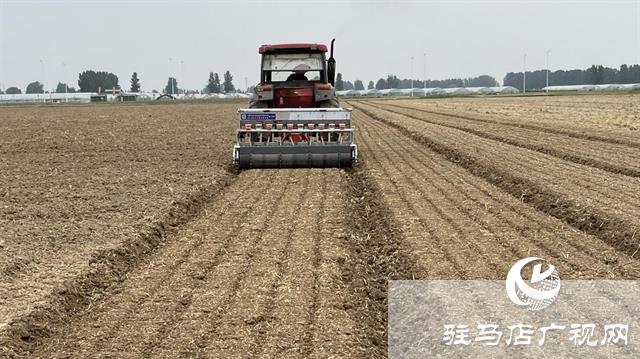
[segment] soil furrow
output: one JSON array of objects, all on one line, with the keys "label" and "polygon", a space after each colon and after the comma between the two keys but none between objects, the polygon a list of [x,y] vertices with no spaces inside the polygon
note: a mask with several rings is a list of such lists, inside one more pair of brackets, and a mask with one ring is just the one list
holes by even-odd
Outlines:
[{"label": "soil furrow", "polygon": [[[464,278],[474,279],[481,278],[490,278],[501,272],[496,265],[504,254],[497,253],[501,248],[491,252],[484,252],[479,251],[474,239],[475,235],[467,218],[459,212],[457,206],[438,188],[434,188],[437,195],[433,192],[428,194],[417,182],[414,177],[403,175],[411,172],[402,169],[398,162],[404,165],[408,162],[402,155],[391,156],[392,148],[387,145],[369,150],[373,153],[385,155],[385,162],[380,162],[386,178],[393,179],[396,184],[400,182],[413,190],[415,194],[402,196],[403,200],[413,209],[413,214],[419,218],[423,230],[431,229],[436,233],[434,237],[443,239],[438,241],[438,247],[442,248],[447,257],[452,258],[458,269],[471,268],[468,264],[479,259],[487,265],[481,267],[476,266],[473,271],[464,270]],[[413,251],[423,252],[420,247],[429,246],[430,242],[418,237],[416,245],[412,246]],[[436,277],[428,272],[440,266],[430,262],[423,264],[426,272],[420,276]],[[440,256],[423,256],[422,259],[434,259]],[[484,258],[477,258],[480,253]],[[371,136],[369,142],[373,138],[380,138]],[[429,206],[422,206],[425,202]]]},{"label": "soil furrow", "polygon": [[575,201],[567,198],[561,194],[553,192],[530,180],[504,170],[487,162],[447,145],[427,135],[410,131],[406,128],[394,122],[382,118],[371,112],[360,107],[362,111],[370,117],[387,124],[399,130],[407,137],[415,140],[444,156],[449,160],[462,166],[475,175],[484,179],[525,202],[544,212],[564,221],[574,227],[585,232],[596,236],[615,247],[629,254],[633,255],[638,249],[638,241],[635,237],[636,227],[634,223],[620,218],[612,214],[592,208],[586,208],[576,205]]},{"label": "soil furrow", "polygon": [[[109,338],[117,336],[119,332],[123,331],[122,325],[129,319],[135,317],[135,313],[142,304],[151,298],[156,297],[161,288],[169,282],[175,277],[179,275],[178,271],[184,266],[188,264],[191,259],[203,245],[204,237],[196,237],[194,242],[184,244],[180,242],[179,249],[180,253],[173,254],[172,258],[178,258],[174,261],[163,266],[159,266],[153,275],[147,275],[144,284],[150,288],[137,292],[136,296],[121,304],[123,308],[117,319],[114,314],[114,310],[110,308],[110,321],[103,322],[101,326],[105,337]],[[247,192],[242,192],[233,197],[226,198],[222,198],[220,206],[225,207],[230,206],[237,202],[241,202],[250,194]],[[222,250],[218,250],[214,255],[214,262],[221,261]],[[213,220],[218,221],[222,220],[224,212],[218,212]],[[249,178],[250,186],[257,181],[257,177],[254,175]],[[225,248],[224,244],[221,248]]]},{"label": "soil furrow", "polygon": [[[474,135],[542,153],[580,164],[590,166],[614,173],[635,177],[640,177],[640,171],[637,159],[638,151],[622,147],[609,149],[604,145],[596,147],[596,143],[588,143],[568,144],[560,139],[552,141],[547,137],[542,145],[537,143],[536,133],[518,135],[514,130],[505,129],[503,124],[497,127],[478,126],[463,124],[457,125],[414,115],[406,112],[406,110],[432,113],[422,110],[389,104],[384,107],[368,103],[373,107],[409,117],[421,121],[436,125],[443,126],[463,131]],[[471,120],[466,116],[446,115],[456,119]],[[579,153],[585,148],[589,149],[589,153]],[[389,107],[400,109],[400,111],[391,109]],[[625,165],[617,164],[618,160]]]},{"label": "soil furrow", "polygon": [[316,323],[318,319],[318,311],[320,303],[320,292],[319,288],[321,284],[321,267],[323,259],[323,255],[321,246],[321,242],[323,238],[323,223],[326,219],[326,203],[328,199],[327,194],[329,189],[327,186],[327,176],[322,178],[322,184],[320,188],[320,205],[313,230],[312,263],[312,273],[313,279],[311,289],[312,292],[311,301],[308,308],[308,318],[306,323],[300,352],[305,357],[310,357],[314,350],[314,336],[317,335],[316,327]]},{"label": "soil furrow", "polygon": [[[269,327],[277,322],[269,320],[274,317],[274,313],[276,306],[280,306],[284,303],[278,301],[278,294],[282,287],[294,281],[299,278],[285,278],[290,277],[292,244],[294,241],[294,234],[297,238],[305,233],[308,229],[299,224],[307,218],[317,218],[317,212],[306,210],[314,207],[319,208],[319,206],[307,206],[303,209],[306,199],[303,193],[309,193],[309,178],[307,175],[302,182],[301,186],[301,192],[297,196],[297,202],[290,217],[289,228],[285,230],[285,238],[281,239],[282,245],[276,261],[272,280],[265,298],[262,309],[258,311],[257,318],[264,318],[265,322],[258,324]],[[263,331],[258,330],[250,343],[248,352],[250,356],[255,357],[264,356],[269,349],[265,342],[269,340],[268,335],[271,339],[285,333],[279,333],[277,324],[272,331],[263,330]],[[287,308],[284,313],[299,318],[294,308]],[[278,351],[285,351],[287,346],[280,344]],[[304,298],[305,305],[308,305],[308,298]]]},{"label": "soil furrow", "polygon": [[[391,192],[392,196],[400,200],[396,202],[390,199],[392,204],[393,212],[399,212],[399,217],[403,217],[404,207],[411,218],[417,219],[418,223],[418,229],[413,221],[400,221],[401,225],[407,239],[416,238],[421,238],[421,235],[428,234],[428,241],[434,243],[428,249],[436,254],[432,256],[446,261],[441,261],[436,265],[425,265],[420,268],[423,272],[426,270],[430,277],[445,279],[452,275],[468,278],[474,274],[468,270],[463,259],[457,257],[455,253],[451,253],[446,245],[446,239],[441,237],[441,233],[437,233],[430,223],[429,219],[424,216],[416,205],[415,201],[410,200],[413,196],[400,186],[400,182],[396,178],[387,168],[387,165],[378,158],[379,149],[371,146],[371,141],[366,134],[367,130],[363,130],[360,136],[364,140],[361,145],[366,152],[363,152],[363,156],[368,156],[374,164],[371,168],[376,167],[377,170],[382,172],[384,178],[388,179],[393,191],[385,187],[385,192]],[[410,253],[422,252],[424,249],[419,251],[418,248],[412,247],[407,243],[409,247],[405,250]],[[425,276],[425,273],[415,273],[419,277]],[[430,204],[432,208],[438,208],[431,202]],[[385,157],[385,161],[389,161],[389,157]]]},{"label": "soil furrow", "polygon": [[387,351],[387,297],[388,281],[394,279],[414,279],[418,270],[414,257],[406,248],[406,239],[396,219],[385,201],[382,190],[368,172],[366,158],[361,165],[348,173],[349,180],[345,187],[346,193],[350,193],[347,211],[347,223],[350,230],[350,236],[346,241],[351,255],[345,258],[342,264],[342,277],[348,284],[349,310],[353,318],[357,318],[356,335],[359,339],[354,356],[373,358],[385,358]]},{"label": "soil furrow", "polygon": [[[556,135],[578,137],[583,139],[597,141],[603,144],[612,140],[621,144],[628,144],[637,148],[640,144],[640,138],[637,131],[640,127],[637,122],[639,96],[630,94],[625,95],[620,94],[613,96],[600,94],[595,96],[564,96],[560,97],[544,96],[524,98],[516,97],[489,96],[480,98],[436,99],[385,101],[384,102],[432,111],[444,115],[459,115],[481,120],[496,121],[507,124],[539,127],[543,130],[547,129],[546,134],[561,132]],[[586,107],[579,103],[583,98],[589,98],[590,106]],[[511,127],[511,130],[517,131],[517,127]],[[534,127],[530,130],[538,131]]]},{"label": "soil furrow", "polygon": [[[286,202],[292,198],[288,194],[287,187],[292,181],[274,171],[263,171],[276,176],[263,176],[259,182],[252,187],[242,186],[253,194],[246,202],[235,203],[234,207],[245,211],[246,215],[230,217],[226,224],[233,223],[232,228],[222,238],[233,238],[234,247],[221,246],[226,259],[227,272],[223,280],[226,284],[221,292],[212,297],[210,292],[214,279],[220,284],[220,274],[225,270],[219,267],[215,278],[208,278],[204,273],[204,283],[198,283],[200,290],[185,298],[181,293],[177,314],[172,321],[171,332],[156,336],[157,340],[149,345],[143,353],[150,349],[153,356],[169,356],[177,352],[181,355],[200,355],[209,347],[211,338],[203,337],[193,340],[193,334],[201,331],[203,326],[209,331],[216,331],[217,335],[223,334],[218,330],[227,322],[228,311],[236,305],[251,304],[241,300],[242,293],[255,288],[249,282],[250,274],[260,262],[258,258],[265,249],[263,243],[271,228],[280,218],[279,211],[286,207]],[[271,182],[282,183],[281,188],[266,189],[266,193],[260,193]],[[244,225],[252,222],[257,224],[257,228],[244,229],[241,233],[239,229]],[[205,317],[214,307],[218,310],[214,319]],[[264,204],[263,212],[255,213],[251,211],[251,207],[262,208]],[[256,200],[262,197],[268,201],[261,203]]]},{"label": "soil furrow", "polygon": [[222,177],[220,182],[200,189],[181,201],[177,201],[166,216],[151,225],[140,235],[114,248],[100,251],[88,261],[91,269],[64,283],[63,287],[51,294],[39,305],[22,317],[16,318],[4,328],[0,330],[0,347],[11,348],[10,350],[17,353],[29,351],[42,340],[56,332],[58,327],[64,325],[68,320],[92,305],[95,301],[108,294],[111,288],[124,280],[129,271],[166,241],[176,228],[184,225],[197,216],[204,208],[212,200],[233,181],[234,176],[230,173]]},{"label": "soil furrow", "polygon": [[[639,197],[638,191],[630,190],[629,186],[637,186],[639,183],[637,179],[614,175],[596,170],[579,164],[560,160],[543,154],[537,154],[526,149],[520,149],[513,146],[490,140],[470,134],[458,130],[431,124],[402,115],[384,111],[385,116],[391,121],[395,122],[412,131],[425,132],[431,134],[438,134],[441,141],[448,146],[454,146],[466,151],[491,154],[508,159],[513,168],[509,168],[510,171],[517,171],[519,166],[528,173],[532,171],[538,176],[544,177],[548,183],[559,182],[555,177],[559,170],[570,172],[574,175],[560,179],[567,182],[566,190],[573,192],[573,185],[581,186],[581,195],[585,191],[598,193],[604,195],[596,199],[613,198],[617,199],[619,210],[630,211],[632,218],[637,212],[638,208],[637,201],[631,200]],[[609,187],[615,187],[618,191],[608,191]],[[554,167],[556,171],[548,171],[550,166]],[[508,150],[508,157],[503,153]],[[596,184],[596,183],[607,184],[606,186]]]},{"label": "soil furrow", "polygon": [[[181,306],[186,305],[191,294],[188,288],[198,286],[205,279],[207,271],[220,261],[224,251],[219,250],[209,255],[203,247],[209,242],[197,232],[188,232],[192,235],[187,238],[184,228],[169,246],[165,247],[146,264],[132,272],[120,291],[97,308],[86,318],[75,323],[65,330],[64,340],[53,339],[41,350],[53,356],[57,353],[73,352],[80,353],[116,353],[120,356],[137,356],[144,352],[144,343],[152,341],[166,329],[166,325],[178,315],[173,309],[180,313]],[[162,282],[161,292],[153,292],[155,279],[180,260],[180,254],[194,243],[200,242],[199,248],[190,251],[187,263],[177,266],[178,271],[172,272],[167,281]],[[224,208],[231,202],[235,202],[233,198],[228,198],[205,209],[205,217],[212,208]],[[255,176],[243,176],[239,183],[252,182]],[[168,283],[180,283],[185,286],[179,288],[171,287]],[[110,326],[114,323],[118,325],[116,331]],[[142,303],[136,303],[136,298],[144,299]],[[125,333],[139,333],[139,335],[122,335]],[[202,222],[202,217],[193,223]],[[244,211],[235,214],[240,217]],[[232,231],[232,226],[226,232]],[[108,342],[102,339],[109,338]]]},{"label": "soil furrow", "polygon": [[[633,271],[634,261],[622,256],[613,249],[594,238],[583,238],[579,235],[568,234],[568,240],[559,240],[558,235],[563,232],[559,225],[530,214],[524,218],[520,213],[525,211],[522,205],[516,210],[509,197],[488,195],[479,191],[482,181],[476,177],[476,181],[467,181],[471,175],[462,173],[449,174],[433,157],[438,157],[434,153],[430,154],[411,141],[407,141],[394,129],[362,119],[359,123],[364,123],[369,130],[376,129],[375,138],[382,138],[388,150],[394,152],[396,158],[409,166],[409,170],[399,170],[403,174],[413,173],[415,178],[423,179],[430,185],[424,188],[431,198],[434,192],[430,190],[430,186],[436,187],[438,191],[445,191],[446,187],[453,197],[460,195],[464,198],[449,198],[457,207],[480,228],[474,238],[484,238],[478,234],[491,233],[496,245],[508,248],[514,259],[522,258],[532,253],[548,258],[554,258],[557,264],[564,263],[563,272],[578,277],[587,273],[598,276],[638,276]],[[488,242],[476,247],[480,251],[492,248],[492,243]],[[443,187],[436,184],[436,179],[445,181],[448,185]],[[585,243],[589,243],[590,248],[585,249]],[[500,256],[501,262],[507,257]],[[508,207],[509,211],[499,210]],[[381,147],[377,151],[385,151]],[[419,202],[423,198],[416,198]],[[473,182],[475,186],[468,185]],[[571,253],[571,258],[566,257]]]},{"label": "soil furrow", "polygon": [[636,142],[608,137],[576,132],[555,128],[538,126],[520,122],[516,122],[518,123],[503,121],[486,119],[464,115],[459,113],[453,113],[431,110],[420,108],[406,107],[390,103],[386,103],[383,105],[393,107],[406,108],[436,115],[444,116],[491,124],[496,124],[518,128],[525,128],[533,130],[552,134],[556,134],[574,138],[600,142],[627,146],[636,148],[640,148],[640,143]]}]

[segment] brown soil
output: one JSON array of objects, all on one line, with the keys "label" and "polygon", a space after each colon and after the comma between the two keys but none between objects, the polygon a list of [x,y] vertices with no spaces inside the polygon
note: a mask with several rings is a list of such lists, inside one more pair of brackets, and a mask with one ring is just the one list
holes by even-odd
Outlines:
[{"label": "brown soil", "polygon": [[560,219],[581,230],[597,236],[608,243],[632,255],[637,254],[640,240],[635,234],[640,227],[638,216],[640,212],[640,179],[607,172],[588,166],[577,164],[544,154],[472,134],[461,130],[431,123],[371,106],[363,102],[355,105],[370,116],[400,130],[404,135],[425,145],[451,161],[461,166],[517,198],[531,204],[541,211]]},{"label": "brown soil", "polygon": [[113,357],[386,357],[387,284],[389,279],[502,279],[515,260],[535,254],[554,263],[563,278],[639,278],[640,180],[633,111],[626,102],[637,97],[621,97],[492,98],[353,102],[361,163],[347,173],[336,169],[254,170],[238,173],[228,166],[233,137],[235,109],[245,103],[190,103],[71,106],[15,106],[0,109],[0,356],[56,358]]},{"label": "brown soil", "polygon": [[189,221],[207,199],[213,197],[231,178],[227,163],[233,124],[215,120],[217,115],[233,116],[237,104],[203,105],[58,106],[25,106],[3,107],[0,112],[0,248],[0,350],[7,331],[11,338],[22,338],[18,346],[32,342],[49,331],[50,323],[63,320],[95,297],[100,297],[101,290],[126,272],[143,254],[152,251],[176,227]]},{"label": "brown soil", "polygon": [[618,144],[616,138],[598,140],[579,138],[560,133],[553,133],[524,124],[504,123],[471,117],[452,114],[442,114],[431,111],[396,105],[391,103],[386,103],[384,108],[393,112],[426,122],[461,130],[482,137],[498,141],[519,147],[533,150],[577,163],[595,167],[607,171],[636,177],[640,177],[640,147],[633,144]]},{"label": "brown soil", "polygon": [[329,188],[344,186],[345,176],[336,170],[256,170],[242,173],[215,202],[205,207],[204,214],[180,229],[173,238],[147,261],[131,272],[116,293],[64,328],[57,337],[42,344],[33,355],[42,357],[88,356],[99,353],[115,357],[175,357],[182,356],[255,357],[302,356],[307,357],[346,356],[356,348],[355,324],[344,309],[348,294],[342,278],[340,263],[347,257],[346,234],[342,224],[345,220],[341,194]]},{"label": "brown soil", "polygon": [[472,98],[457,98],[428,100],[404,100],[396,101],[400,105],[410,104],[423,109],[443,113],[447,113],[540,128],[553,132],[559,132],[583,138],[602,138],[640,145],[640,95],[637,93],[608,95],[598,94],[575,96],[549,96],[515,97],[492,96]]}]

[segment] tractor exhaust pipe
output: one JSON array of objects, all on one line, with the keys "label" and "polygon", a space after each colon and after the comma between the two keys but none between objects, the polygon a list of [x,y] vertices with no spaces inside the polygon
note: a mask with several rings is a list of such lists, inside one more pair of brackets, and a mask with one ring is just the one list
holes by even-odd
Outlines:
[{"label": "tractor exhaust pipe", "polygon": [[336,62],[333,56],[335,37],[331,42],[330,57],[327,61],[327,69],[328,81],[331,85],[335,87],[335,78]]}]

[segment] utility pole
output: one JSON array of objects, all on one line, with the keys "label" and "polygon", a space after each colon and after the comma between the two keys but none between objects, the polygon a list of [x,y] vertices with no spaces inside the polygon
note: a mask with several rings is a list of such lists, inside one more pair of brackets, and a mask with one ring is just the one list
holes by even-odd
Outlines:
[{"label": "utility pole", "polygon": [[424,53],[423,56],[423,88],[426,89],[426,83],[427,79],[426,78],[426,53]]},{"label": "utility pole", "polygon": [[414,58],[415,57],[411,56],[411,95],[413,98],[413,64]]},{"label": "utility pole", "polygon": [[[42,76],[42,82],[43,92],[44,92],[46,92],[45,87],[46,79],[46,74],[45,69],[44,62],[41,58],[40,61]],[[44,102],[46,102],[45,94],[43,93],[42,100]],[[25,92],[26,94],[26,91]]]},{"label": "utility pole", "polygon": [[549,58],[550,50],[547,50],[546,53],[546,91],[548,94],[549,88],[548,90],[549,84]]},{"label": "utility pole", "polygon": [[526,58],[527,56],[525,52],[524,56],[523,65],[523,94],[526,93]]},{"label": "utility pole", "polygon": [[46,75],[45,71],[44,62],[41,58],[40,61],[42,78],[43,89],[44,91],[46,79]]},{"label": "utility pole", "polygon": [[184,89],[186,89],[185,83],[184,72],[184,62],[185,61],[181,60],[181,79],[183,86],[183,92],[184,94]]},{"label": "utility pole", "polygon": [[68,102],[68,90],[67,75],[66,64],[64,61],[62,64],[63,68],[63,72],[65,84],[65,102]]},{"label": "utility pole", "polygon": [[173,96],[174,92],[174,84],[172,70],[173,72],[172,63],[172,58],[169,58],[169,68],[170,66],[169,73],[170,75],[169,80],[171,87],[171,96]]}]

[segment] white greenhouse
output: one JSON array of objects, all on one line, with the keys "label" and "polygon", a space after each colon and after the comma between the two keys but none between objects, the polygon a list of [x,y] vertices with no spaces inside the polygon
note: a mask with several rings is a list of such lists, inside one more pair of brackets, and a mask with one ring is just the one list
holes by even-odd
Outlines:
[{"label": "white greenhouse", "polygon": [[435,87],[431,87],[433,88],[425,88],[424,90],[426,95],[429,96],[444,95],[445,93],[445,91],[441,88]]},{"label": "white greenhouse", "polygon": [[619,85],[615,84],[601,84],[599,85],[594,85],[596,91],[614,91],[619,89]]},{"label": "white greenhouse", "polygon": [[584,92],[589,91],[593,91],[595,90],[595,86],[591,85],[565,85],[561,86],[551,86],[545,87],[541,90],[552,92],[573,91]]},{"label": "white greenhouse", "polygon": [[358,95],[356,94],[358,93],[354,90],[343,90],[341,91],[336,91],[336,96],[341,97],[350,97]]},{"label": "white greenhouse", "polygon": [[401,90],[394,88],[390,89],[386,89],[380,90],[380,94],[383,96],[400,96],[403,94]]},{"label": "white greenhouse", "polygon": [[634,84],[620,84],[618,88],[619,91],[625,91],[640,90],[640,83],[636,83]]},{"label": "white greenhouse", "polygon": [[516,88],[511,86],[499,86],[497,87],[492,87],[490,88],[494,93],[499,94],[516,94],[521,92]]},{"label": "white greenhouse", "polygon": [[0,102],[6,103],[51,102],[90,102],[91,100],[92,93],[45,93],[41,94],[0,94]]},{"label": "white greenhouse", "polygon": [[472,92],[465,88],[444,88],[443,90],[445,95],[454,96],[465,96],[470,95],[473,93]]},{"label": "white greenhouse", "polygon": [[466,89],[470,91],[473,94],[479,95],[483,95],[495,93],[491,88],[487,87],[467,87]]},{"label": "white greenhouse", "polygon": [[417,97],[422,97],[427,95],[426,90],[423,88],[414,88],[412,92],[412,96]]}]

